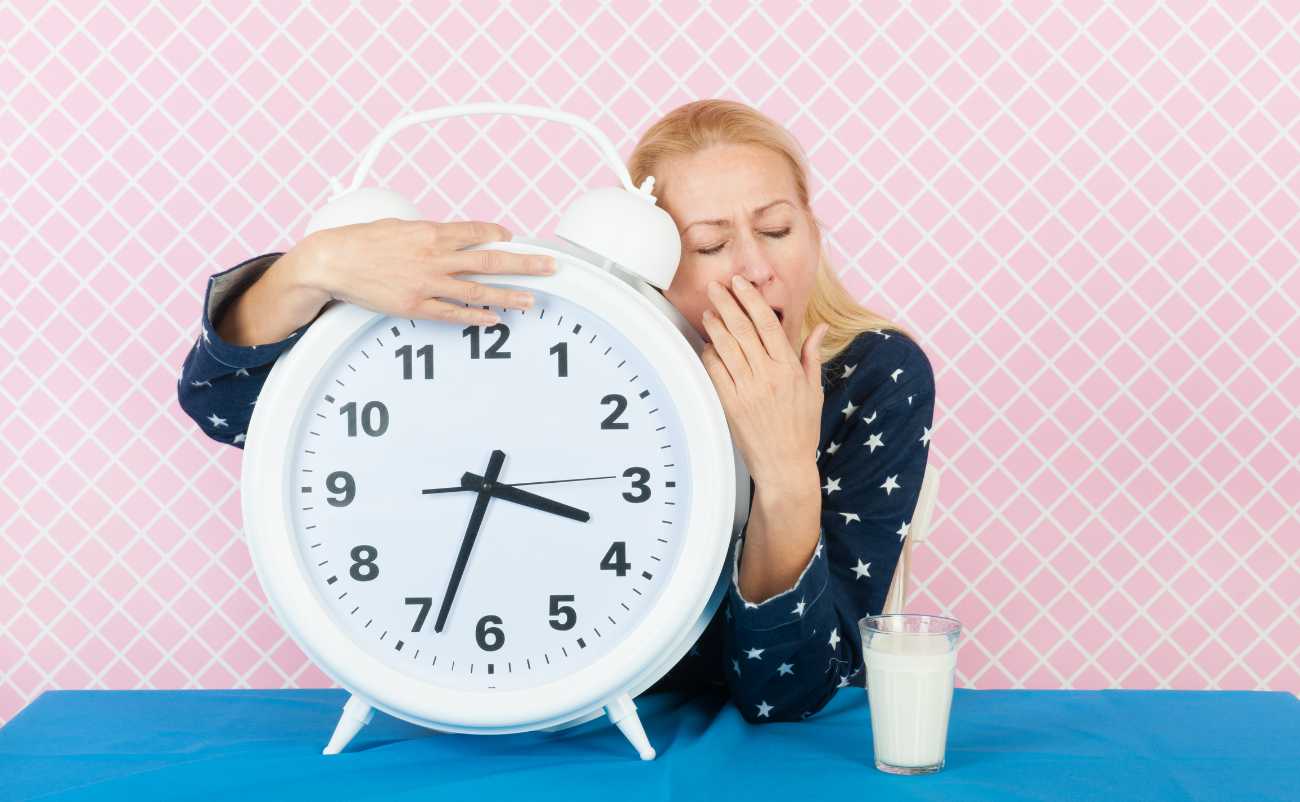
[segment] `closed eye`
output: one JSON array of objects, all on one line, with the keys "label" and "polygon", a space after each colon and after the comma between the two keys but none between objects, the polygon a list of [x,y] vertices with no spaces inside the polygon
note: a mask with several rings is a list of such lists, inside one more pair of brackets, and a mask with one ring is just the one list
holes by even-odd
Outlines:
[{"label": "closed eye", "polygon": [[[760,232],[773,239],[779,239],[785,237],[790,233],[791,229],[788,227],[778,231],[764,232]],[[703,249],[696,249],[696,252],[705,255],[710,255],[718,252],[726,245],[726,241],[718,245],[711,248]]]}]

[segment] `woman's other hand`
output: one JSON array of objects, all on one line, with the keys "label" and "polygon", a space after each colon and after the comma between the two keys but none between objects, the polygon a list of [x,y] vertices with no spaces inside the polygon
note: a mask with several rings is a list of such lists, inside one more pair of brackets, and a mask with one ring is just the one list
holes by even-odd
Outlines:
[{"label": "woman's other hand", "polygon": [[816,485],[816,451],[819,441],[823,396],[819,347],[828,325],[823,322],[803,341],[801,358],[796,354],[775,313],[754,286],[738,275],[731,291],[717,282],[710,282],[707,289],[713,309],[705,309],[704,322],[711,341],[700,354],[717,390],[749,472],[758,487],[800,486],[811,474]]}]

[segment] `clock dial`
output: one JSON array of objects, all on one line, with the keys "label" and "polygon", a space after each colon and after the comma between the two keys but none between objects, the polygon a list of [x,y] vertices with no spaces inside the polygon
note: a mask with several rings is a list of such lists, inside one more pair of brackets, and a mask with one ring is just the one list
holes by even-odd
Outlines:
[{"label": "clock dial", "polygon": [[638,348],[603,319],[562,297],[531,288],[537,303],[527,311],[496,309],[502,320],[491,326],[380,317],[326,365],[299,416],[289,500],[301,557],[320,595],[340,626],[363,648],[398,669],[439,686],[468,689],[518,689],[551,682],[607,655],[650,611],[677,563],[690,509],[690,467],[683,427],[664,385]]}]

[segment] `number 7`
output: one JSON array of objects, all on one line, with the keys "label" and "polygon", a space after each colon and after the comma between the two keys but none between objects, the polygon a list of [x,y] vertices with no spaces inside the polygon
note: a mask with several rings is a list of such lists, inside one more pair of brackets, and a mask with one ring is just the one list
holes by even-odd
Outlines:
[{"label": "number 7", "polygon": [[432,602],[432,597],[407,597],[404,602],[408,605],[418,604],[422,606],[417,616],[412,632],[419,632],[422,627],[431,608]]}]

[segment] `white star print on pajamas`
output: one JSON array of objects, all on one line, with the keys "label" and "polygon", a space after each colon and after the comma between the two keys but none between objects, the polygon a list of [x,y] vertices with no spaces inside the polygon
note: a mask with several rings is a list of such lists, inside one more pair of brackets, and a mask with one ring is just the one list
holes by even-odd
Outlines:
[{"label": "white star print on pajamas", "polygon": [[[822,485],[820,528],[813,554],[792,587],[759,602],[742,597],[737,580],[744,547],[743,529],[734,539],[724,569],[730,573],[729,590],[711,621],[689,652],[646,692],[673,687],[724,688],[742,717],[750,723],[800,721],[820,711],[840,687],[864,685],[858,619],[881,611],[916,504],[932,435],[935,388],[929,358],[915,341],[900,332],[874,329],[858,334],[840,354],[824,366],[824,403],[816,460]],[[277,342],[244,347],[225,342],[214,326],[229,299],[251,283],[282,253],[274,252],[255,257],[210,277],[203,306],[201,334],[186,355],[177,385],[179,405],[208,437],[242,449],[257,397],[275,360],[311,325],[306,324]]]}]

